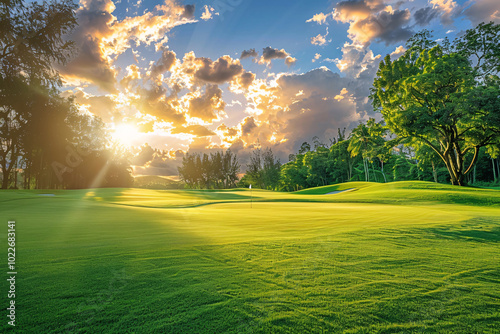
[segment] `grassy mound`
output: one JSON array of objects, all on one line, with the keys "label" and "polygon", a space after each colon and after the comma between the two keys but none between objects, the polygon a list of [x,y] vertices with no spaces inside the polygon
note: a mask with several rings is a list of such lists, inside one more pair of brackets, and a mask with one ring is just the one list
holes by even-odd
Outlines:
[{"label": "grassy mound", "polygon": [[177,178],[165,176],[149,175],[134,176],[134,187],[138,188],[155,189],[182,189],[183,185]]},{"label": "grassy mound", "polygon": [[382,184],[380,183],[356,182],[351,182],[328,186],[313,188],[295,192],[295,194],[304,195],[322,195],[334,191],[353,189],[356,191],[335,194],[331,200],[339,202],[366,202],[373,203],[404,204],[421,204],[444,203],[469,205],[492,206],[500,205],[500,192],[493,189],[484,189],[454,186],[422,181],[402,181]]}]

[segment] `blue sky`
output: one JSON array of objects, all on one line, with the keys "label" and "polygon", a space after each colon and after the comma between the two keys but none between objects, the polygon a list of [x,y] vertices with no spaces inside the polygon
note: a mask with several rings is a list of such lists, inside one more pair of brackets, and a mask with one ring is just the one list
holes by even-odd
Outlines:
[{"label": "blue sky", "polygon": [[[380,60],[388,53],[397,58],[404,50],[405,41],[414,33],[424,29],[433,30],[436,39],[447,37],[452,39],[482,21],[500,22],[500,0],[457,1],[451,0],[425,0],[403,1],[373,0],[321,1],[264,1],[234,0],[199,1],[143,1],[81,0],[76,13],[79,25],[69,37],[75,41],[78,53],[67,65],[58,69],[66,82],[66,96],[74,94],[82,111],[101,117],[124,145],[137,147],[145,144],[165,150],[165,160],[175,157],[175,151],[203,151],[229,148],[244,155],[257,146],[273,148],[279,156],[285,157],[297,150],[301,143],[316,136],[325,141],[335,136],[337,128],[350,128],[370,117],[380,118],[373,110],[367,97]],[[243,50],[248,50],[252,56],[240,58]]]}]

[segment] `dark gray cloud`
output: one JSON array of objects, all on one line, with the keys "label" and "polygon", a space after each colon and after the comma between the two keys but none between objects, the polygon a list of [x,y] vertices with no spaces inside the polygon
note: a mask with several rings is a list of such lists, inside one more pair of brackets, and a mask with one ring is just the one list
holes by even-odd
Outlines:
[{"label": "dark gray cloud", "polygon": [[84,1],[76,14],[78,25],[76,29],[67,38],[74,41],[77,50],[75,56],[64,66],[59,66],[58,69],[63,76],[69,79],[82,80],[94,83],[102,89],[109,92],[116,92],[115,84],[116,84],[115,72],[111,69],[111,65],[106,58],[102,56],[99,37],[109,34],[110,30],[109,26],[114,20],[114,16],[109,12],[111,1]]},{"label": "dark gray cloud", "polygon": [[291,105],[287,115],[289,118],[283,131],[290,136],[292,152],[297,152],[301,144],[305,141],[311,141],[312,137],[317,136],[324,141],[336,137],[337,129],[346,127],[349,128],[358,121],[354,116],[355,108],[352,102],[346,99],[342,101],[336,101],[332,99],[325,99],[324,95],[317,95],[313,95]]},{"label": "dark gray cloud", "polygon": [[241,129],[241,137],[232,141],[231,149],[236,151],[244,159],[255,145],[259,145],[263,148],[270,147],[281,160],[285,162],[290,153],[296,152],[304,141],[310,141],[315,135],[324,141],[336,136],[338,128],[353,127],[363,115],[356,112],[356,104],[347,88],[351,80],[332,72],[326,68],[322,67],[302,74],[285,74],[276,81],[277,87],[267,87],[268,91],[262,94],[275,94],[274,98],[258,104],[258,108],[262,110],[261,114],[246,117],[239,125]]},{"label": "dark gray cloud", "polygon": [[237,83],[239,86],[240,87],[244,89],[248,89],[249,87],[255,79],[256,75],[254,73],[250,72],[243,72],[237,79]]},{"label": "dark gray cloud", "polygon": [[150,67],[151,76],[154,78],[161,74],[170,70],[176,59],[176,55],[175,52],[168,50],[164,50],[159,60]]},{"label": "dark gray cloud", "polygon": [[181,18],[184,18],[190,20],[194,19],[195,9],[195,5],[189,5],[189,4],[184,6],[184,11],[181,16]]},{"label": "dark gray cloud", "polygon": [[252,117],[247,117],[242,121],[241,126],[242,134],[245,135],[246,135],[252,132],[253,129],[257,128],[257,126],[255,123],[255,119]]},{"label": "dark gray cloud", "polygon": [[225,82],[233,80],[233,78],[243,72],[243,68],[238,60],[234,60],[227,56],[223,56],[218,59],[215,62],[208,58],[200,57],[202,58],[196,58],[196,63],[201,63],[201,67],[197,68],[196,73],[195,71],[194,75],[197,79],[210,83],[217,84],[221,84]]},{"label": "dark gray cloud", "polygon": [[421,8],[417,10],[414,14],[415,23],[421,26],[425,26],[429,25],[432,20],[439,17],[439,11],[433,7],[427,6],[428,7]]},{"label": "dark gray cloud", "polygon": [[240,54],[240,59],[246,59],[244,58],[254,57],[254,58],[258,56],[258,54],[255,50],[254,48],[251,49],[242,51],[241,56]]},{"label": "dark gray cloud", "polygon": [[370,16],[353,24],[353,25],[350,29],[360,34],[364,33],[368,40],[377,40],[383,42],[387,45],[406,40],[413,35],[413,31],[408,27],[406,26],[409,22],[411,16],[410,11],[406,9],[407,10],[396,10],[392,12],[382,11],[376,15]]},{"label": "dark gray cloud", "polygon": [[273,59],[285,59],[285,58],[290,55],[283,49],[279,50],[269,46],[265,48],[264,47],[262,55],[262,59],[267,62]]},{"label": "dark gray cloud", "polygon": [[196,96],[190,99],[189,104],[189,115],[200,119],[206,122],[211,122],[218,119],[219,115],[224,112],[225,103],[222,98],[222,90],[216,85],[207,85],[205,88],[205,92],[199,96]]},{"label": "dark gray cloud", "polygon": [[270,65],[272,59],[285,59],[285,64],[288,66],[294,65],[297,59],[293,57],[287,52],[283,49],[279,50],[269,46],[265,48],[264,47],[262,55],[257,63],[261,64],[265,64]]},{"label": "dark gray cloud", "polygon": [[463,13],[473,24],[478,24],[482,22],[488,22],[492,21],[496,23],[500,23],[500,0],[479,0],[472,3]]}]

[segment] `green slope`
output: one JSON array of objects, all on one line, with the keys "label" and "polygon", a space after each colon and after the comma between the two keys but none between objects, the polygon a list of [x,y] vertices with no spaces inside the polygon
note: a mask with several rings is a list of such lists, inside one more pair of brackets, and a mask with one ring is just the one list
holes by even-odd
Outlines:
[{"label": "green slope", "polygon": [[[321,332],[372,333],[495,333],[500,317],[500,266],[500,191],[458,188],[422,182],[400,182],[388,184],[353,183],[310,189],[293,194],[241,189],[226,191],[164,191],[140,189],[101,189],[49,192],[56,196],[38,196],[48,191],[0,191],[0,211],[2,220],[15,219],[17,223],[17,333],[99,332],[122,333],[255,333]],[[353,188],[357,190],[331,195],[325,193]],[[2,243],[6,240],[6,228],[0,231]],[[4,320],[0,328],[2,332],[9,330]]]}]

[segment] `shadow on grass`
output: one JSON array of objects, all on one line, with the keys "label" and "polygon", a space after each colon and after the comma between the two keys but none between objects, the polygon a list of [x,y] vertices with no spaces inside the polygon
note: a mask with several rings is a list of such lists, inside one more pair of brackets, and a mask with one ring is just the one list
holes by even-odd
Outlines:
[{"label": "shadow on grass", "polygon": [[497,224],[493,225],[491,221],[483,219],[476,219],[463,226],[465,229],[436,228],[428,228],[423,230],[439,238],[485,243],[496,243],[500,242],[500,228]]}]

